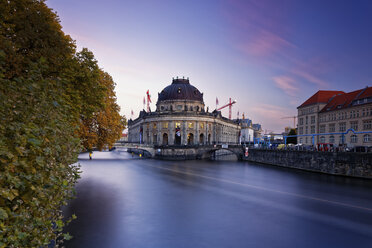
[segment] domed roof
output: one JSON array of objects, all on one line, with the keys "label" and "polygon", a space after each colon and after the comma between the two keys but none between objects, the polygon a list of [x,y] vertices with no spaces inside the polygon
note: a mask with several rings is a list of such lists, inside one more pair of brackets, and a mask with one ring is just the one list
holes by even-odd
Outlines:
[{"label": "domed roof", "polygon": [[186,100],[199,101],[203,102],[203,93],[200,93],[200,91],[189,83],[189,79],[179,79],[177,78],[172,80],[172,84],[164,88],[158,95],[158,101],[173,100]]}]

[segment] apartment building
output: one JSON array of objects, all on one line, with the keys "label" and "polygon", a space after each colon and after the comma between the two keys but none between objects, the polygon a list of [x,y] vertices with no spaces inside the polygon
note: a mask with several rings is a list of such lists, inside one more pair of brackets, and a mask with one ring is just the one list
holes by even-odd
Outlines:
[{"label": "apartment building", "polygon": [[[320,134],[314,137],[314,144],[323,143],[331,143],[337,146],[341,145],[345,145],[349,147],[360,146],[372,146],[372,140],[372,125],[372,87],[366,87],[366,88],[347,93],[340,91],[319,91],[298,107],[298,134]],[[312,136],[305,136],[303,137],[298,137],[298,143],[312,145]],[[350,130],[346,135],[340,134],[345,132],[351,128],[356,132],[366,132],[358,135]]]}]

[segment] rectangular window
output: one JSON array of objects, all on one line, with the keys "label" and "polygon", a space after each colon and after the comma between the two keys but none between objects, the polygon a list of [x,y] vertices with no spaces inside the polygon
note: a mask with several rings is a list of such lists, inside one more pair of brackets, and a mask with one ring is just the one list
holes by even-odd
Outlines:
[{"label": "rectangular window", "polygon": [[188,124],[188,128],[193,128],[194,127],[194,123],[193,122],[189,122]]},{"label": "rectangular window", "polygon": [[306,129],[305,134],[308,134],[308,126],[306,126]]},{"label": "rectangular window", "polygon": [[351,121],[350,123],[352,130],[353,128],[356,132],[358,129],[358,121]]},{"label": "rectangular window", "polygon": [[325,133],[325,125],[320,125],[319,128],[319,132],[321,133]]},{"label": "rectangular window", "polygon": [[343,122],[339,123],[339,131],[342,132],[346,131],[346,122]]},{"label": "rectangular window", "polygon": [[306,116],[306,126],[308,123],[308,116]]},{"label": "rectangular window", "polygon": [[333,123],[331,124],[329,124],[329,132],[335,132],[335,124]]},{"label": "rectangular window", "polygon": [[181,128],[181,123],[180,122],[176,122],[175,124],[175,128]]},{"label": "rectangular window", "polygon": [[163,122],[163,128],[168,128],[168,122]]},{"label": "rectangular window", "polygon": [[311,134],[314,134],[315,132],[315,126],[313,124],[311,127]]},{"label": "rectangular window", "polygon": [[200,128],[203,129],[204,129],[204,123],[200,123]]},{"label": "rectangular window", "polygon": [[371,140],[371,136],[369,134],[365,134],[363,137],[363,141],[366,143],[370,142]]},{"label": "rectangular window", "polygon": [[311,116],[311,124],[314,124],[315,122],[315,116]]},{"label": "rectangular window", "polygon": [[156,129],[157,127],[157,123],[153,123],[153,129]]},{"label": "rectangular window", "polygon": [[356,135],[352,135],[351,138],[351,143],[357,143],[357,136]]},{"label": "rectangular window", "polygon": [[371,130],[372,128],[372,120],[364,120],[363,123],[363,130]]},{"label": "rectangular window", "polygon": [[299,121],[299,125],[303,125],[303,118],[300,118]]},{"label": "rectangular window", "polygon": [[299,127],[299,134],[302,135],[303,133],[303,127]]}]

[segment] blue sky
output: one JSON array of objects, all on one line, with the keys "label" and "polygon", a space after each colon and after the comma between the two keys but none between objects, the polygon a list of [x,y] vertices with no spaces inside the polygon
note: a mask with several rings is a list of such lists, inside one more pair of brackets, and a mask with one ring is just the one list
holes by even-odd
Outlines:
[{"label": "blue sky", "polygon": [[[294,119],[281,119],[283,117],[296,115],[298,106],[318,90],[335,90],[352,91],[372,84],[372,2],[360,0],[351,1],[341,0],[306,1],[284,0],[223,0],[186,1],[164,0],[151,1],[95,0],[50,0],[45,3],[59,15],[64,32],[76,40],[78,48],[87,47],[95,54],[100,66],[112,76],[117,85],[116,91],[121,112],[129,118],[132,109],[136,117],[143,106],[143,98],[148,88],[152,96],[152,107],[154,111],[158,92],[171,83],[172,77],[181,76],[189,77],[191,83],[204,93],[204,101],[211,111],[215,106],[215,100],[217,96],[221,105],[228,101],[229,96],[237,101],[233,108],[233,117],[236,118],[237,112],[243,113],[255,123],[261,123],[265,129],[281,133],[285,126],[292,125]],[[227,108],[222,114],[228,116]]]}]

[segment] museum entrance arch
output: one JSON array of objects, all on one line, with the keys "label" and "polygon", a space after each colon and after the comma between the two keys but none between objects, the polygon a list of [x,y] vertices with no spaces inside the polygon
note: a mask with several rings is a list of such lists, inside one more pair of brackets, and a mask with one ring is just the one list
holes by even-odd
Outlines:
[{"label": "museum entrance arch", "polygon": [[175,137],[175,139],[174,144],[177,145],[181,145],[181,134],[177,134],[176,132]]}]

